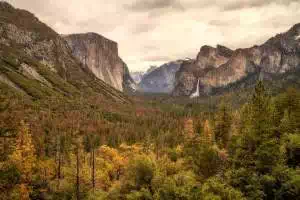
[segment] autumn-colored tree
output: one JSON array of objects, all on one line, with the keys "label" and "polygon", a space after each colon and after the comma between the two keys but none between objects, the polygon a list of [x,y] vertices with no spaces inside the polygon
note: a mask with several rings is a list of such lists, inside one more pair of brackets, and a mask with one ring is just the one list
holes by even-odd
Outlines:
[{"label": "autumn-colored tree", "polygon": [[10,158],[11,162],[16,165],[17,169],[20,171],[21,175],[21,181],[25,183],[29,183],[31,182],[34,169],[36,166],[36,161],[37,159],[35,153],[35,148],[33,143],[31,134],[30,134],[28,125],[22,121],[20,126],[19,131],[17,136],[15,149],[13,153]]},{"label": "autumn-colored tree", "polygon": [[104,145],[105,146],[101,146],[100,151],[102,156],[105,160],[111,164],[112,168],[113,169],[109,170],[109,174],[112,180],[113,179],[119,180],[120,176],[123,172],[126,161],[126,159],[122,156],[121,156],[117,150]]},{"label": "autumn-colored tree", "polygon": [[213,140],[213,135],[212,130],[210,124],[208,120],[205,120],[203,130],[202,140],[203,139],[205,143],[211,144]]},{"label": "autumn-colored tree", "polygon": [[19,195],[21,200],[30,200],[29,193],[30,195],[30,193],[27,186],[25,184],[21,184],[19,190]]}]

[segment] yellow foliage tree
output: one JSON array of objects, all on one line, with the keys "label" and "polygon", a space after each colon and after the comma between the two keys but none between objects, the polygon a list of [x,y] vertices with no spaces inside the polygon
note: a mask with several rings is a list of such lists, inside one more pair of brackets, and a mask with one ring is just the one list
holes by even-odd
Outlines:
[{"label": "yellow foliage tree", "polygon": [[122,156],[121,156],[117,150],[104,145],[105,146],[101,146],[100,150],[101,154],[105,161],[110,163],[112,167],[112,168],[110,171],[110,175],[114,177],[117,181],[122,173],[123,173],[124,167],[126,163],[126,159]]},{"label": "yellow foliage tree", "polygon": [[189,118],[190,119],[186,119],[184,123],[184,130],[186,137],[191,138],[193,138],[195,135],[194,130],[194,126],[193,119]]},{"label": "yellow foliage tree", "polygon": [[211,144],[213,140],[213,136],[211,126],[210,128],[210,124],[208,120],[205,120],[203,128],[203,136],[202,136],[204,141],[208,143],[209,144]]},{"label": "yellow foliage tree", "polygon": [[45,160],[39,160],[38,165],[38,170],[41,177],[44,182],[49,181],[55,176],[55,161],[52,159],[49,159]]},{"label": "yellow foliage tree", "polygon": [[19,189],[20,191],[19,190],[20,194],[20,199],[23,200],[30,200],[29,193],[29,191],[26,185],[25,184],[21,184]]},{"label": "yellow foliage tree", "polygon": [[22,121],[21,124],[19,131],[17,136],[15,149],[13,153],[10,158],[11,162],[16,165],[17,169],[20,171],[21,175],[21,181],[24,183],[29,183],[32,179],[33,170],[36,166],[36,161],[35,148],[32,141],[32,137],[29,131],[28,125],[26,124]]}]

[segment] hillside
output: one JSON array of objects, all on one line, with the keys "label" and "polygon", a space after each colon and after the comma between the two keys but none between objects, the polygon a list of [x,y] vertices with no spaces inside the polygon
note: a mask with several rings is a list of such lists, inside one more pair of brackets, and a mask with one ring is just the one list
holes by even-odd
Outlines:
[{"label": "hillside", "polygon": [[[296,35],[300,32],[298,24],[288,32],[274,37],[261,46],[248,49],[232,50],[222,46],[215,48],[207,46],[202,47],[196,59],[172,62],[158,67],[152,67],[144,74],[142,83],[149,93],[139,92],[124,61],[117,54],[117,44],[94,33],[68,36],[72,41],[67,41],[49,27],[41,22],[32,14],[24,10],[16,9],[7,3],[0,1],[0,200],[269,200],[299,200],[300,194],[300,98],[299,39]],[[177,83],[174,94],[169,94]],[[152,90],[166,93],[150,93]],[[137,4],[140,9],[144,4]]]},{"label": "hillside", "polygon": [[[19,92],[35,98],[43,98],[51,96],[66,96],[96,94],[102,95],[104,98],[108,98],[123,102],[127,101],[124,95],[93,75],[90,70],[83,67],[77,59],[72,56],[70,48],[63,38],[48,26],[41,22],[32,14],[24,10],[16,9],[7,3],[1,1],[0,4],[0,69],[0,77],[1,85],[5,84],[11,86],[7,89],[13,89]],[[1,88],[1,93],[5,90]]]}]

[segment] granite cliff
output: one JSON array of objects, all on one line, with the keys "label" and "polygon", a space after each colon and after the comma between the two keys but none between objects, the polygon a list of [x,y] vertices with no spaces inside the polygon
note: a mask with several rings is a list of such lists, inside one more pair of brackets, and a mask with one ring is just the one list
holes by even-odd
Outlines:
[{"label": "granite cliff", "polygon": [[131,78],[126,64],[122,61],[118,54],[118,44],[98,34],[94,33],[88,33],[84,34],[78,34],[64,35],[63,37],[68,43],[72,51],[72,53],[83,65],[85,67],[92,71],[95,76],[100,79],[117,89],[123,91],[125,87],[133,87],[134,83]]},{"label": "granite cliff", "polygon": [[182,64],[179,71],[176,74],[176,81],[173,95],[178,96],[184,95],[189,96],[196,90],[198,81],[200,90],[199,95],[211,94],[215,89],[227,87],[249,77],[254,75],[260,79],[266,79],[271,80],[276,77],[294,71],[300,70],[300,24],[297,24],[285,33],[279,34],[269,40],[262,45],[244,49],[238,49],[234,51],[219,45],[215,48],[207,46],[202,47],[196,59],[191,61],[187,61]]}]

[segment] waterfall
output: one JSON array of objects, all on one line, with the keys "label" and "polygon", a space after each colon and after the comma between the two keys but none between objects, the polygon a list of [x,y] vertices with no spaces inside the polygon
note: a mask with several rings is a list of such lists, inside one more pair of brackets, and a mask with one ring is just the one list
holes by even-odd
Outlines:
[{"label": "waterfall", "polygon": [[200,78],[198,78],[197,87],[195,92],[191,94],[190,98],[200,97],[198,96],[200,96],[199,91]]}]

